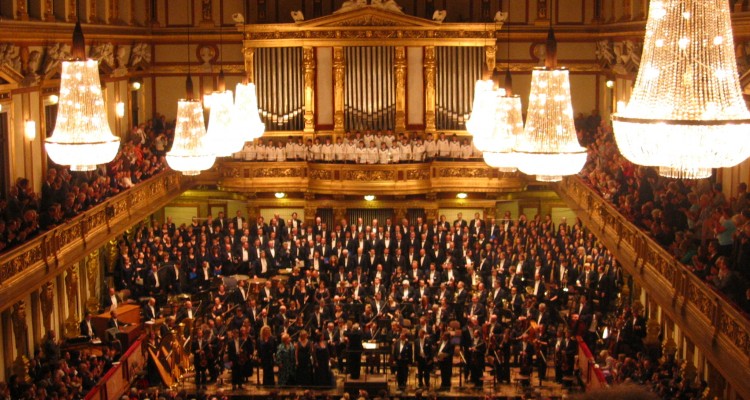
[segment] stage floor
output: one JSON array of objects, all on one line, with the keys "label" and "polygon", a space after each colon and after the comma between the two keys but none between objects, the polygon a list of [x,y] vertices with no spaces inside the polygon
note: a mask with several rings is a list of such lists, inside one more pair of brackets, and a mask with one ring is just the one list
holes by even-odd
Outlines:
[{"label": "stage floor", "polygon": [[[446,391],[439,390],[440,380],[439,374],[431,376],[430,388],[419,388],[416,379],[416,370],[414,366],[410,372],[406,390],[402,391],[397,386],[395,375],[387,374],[387,388],[389,395],[404,398],[414,397],[418,392],[422,392],[423,397],[433,393],[440,398],[484,398],[488,396],[492,398],[528,398],[559,399],[576,390],[567,390],[560,384],[554,382],[554,368],[548,369],[548,378],[540,384],[538,377],[535,373],[531,378],[531,384],[524,388],[518,380],[519,374],[517,368],[512,368],[511,375],[511,383],[503,383],[495,384],[490,373],[485,373],[485,381],[483,386],[479,388],[464,380],[454,373],[450,390]],[[334,388],[300,387],[264,387],[257,383],[263,380],[254,374],[239,390],[232,390],[231,375],[228,370],[217,380],[224,383],[208,384],[206,390],[197,391],[192,377],[187,378],[177,389],[190,393],[222,394],[235,399],[247,399],[262,398],[267,399],[276,395],[282,397],[293,396],[309,389],[318,397],[330,396],[337,400],[346,392],[369,386],[376,381],[385,381],[386,374],[372,374],[365,376],[363,366],[363,372],[359,381],[354,381],[334,369],[336,384]]]}]

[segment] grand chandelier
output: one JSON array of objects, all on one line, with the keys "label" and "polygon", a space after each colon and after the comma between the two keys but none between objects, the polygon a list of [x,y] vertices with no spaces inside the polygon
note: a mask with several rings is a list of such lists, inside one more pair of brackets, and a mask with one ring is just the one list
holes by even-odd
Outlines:
[{"label": "grand chandelier", "polygon": [[551,27],[547,39],[545,67],[533,69],[526,123],[523,133],[518,136],[514,150],[518,155],[518,170],[529,175],[535,175],[538,181],[551,182],[560,181],[563,176],[576,174],[583,168],[587,157],[586,149],[579,145],[574,124],[570,92],[569,71],[556,68],[557,44]]},{"label": "grand chandelier", "polygon": [[45,148],[51,160],[60,165],[68,165],[72,171],[87,171],[94,170],[97,164],[104,164],[113,160],[119,148],[120,139],[114,136],[109,126],[100,81],[97,61],[85,58],[85,43],[80,23],[76,23],[73,35],[72,60],[62,62],[61,82],[59,100],[59,107],[55,127],[51,137],[45,140]]},{"label": "grand chandelier", "polygon": [[[168,164],[173,170],[180,171],[185,175],[197,175],[202,171],[211,168],[215,161],[215,155],[205,128],[202,103],[194,97],[193,84],[190,72],[190,58],[188,53],[188,74],[186,80],[186,98],[178,101],[173,145],[165,157]],[[188,28],[188,51],[190,47],[190,32]]]},{"label": "grand chandelier", "polygon": [[481,79],[476,81],[474,91],[474,96],[471,113],[465,124],[468,133],[472,135],[475,146],[482,136],[486,136],[492,128],[495,116],[495,101],[497,94],[494,90],[494,82],[490,79]]},{"label": "grand chandelier", "polygon": [[232,91],[225,88],[225,83],[223,71],[220,71],[219,78],[218,91],[213,92],[211,96],[211,109],[209,119],[207,134],[209,138],[209,142],[214,146],[214,152],[217,157],[229,156],[236,152],[241,150],[245,142],[245,138],[240,130],[236,128],[235,123],[234,100]]},{"label": "grand chandelier", "polygon": [[235,129],[244,137],[243,141],[251,141],[261,137],[265,131],[265,125],[259,116],[258,103],[255,85],[252,83],[239,83],[236,87],[234,110],[234,114]]},{"label": "grand chandelier", "polygon": [[523,126],[522,107],[520,97],[513,95],[512,86],[512,79],[509,67],[506,71],[505,82],[505,87],[498,90],[497,106],[495,124],[492,136],[490,142],[492,145],[483,150],[483,158],[486,164],[497,169],[501,172],[510,173],[517,171],[518,161],[518,155],[513,150],[517,139],[523,132],[524,124]]},{"label": "grand chandelier", "polygon": [[743,99],[737,71],[729,5],[726,0],[651,0],[641,65],[629,103],[612,116],[616,141],[622,154],[636,164],[659,167],[659,172],[662,176],[681,178],[704,178],[710,176],[712,168],[730,167],[740,163],[750,155],[750,115]]}]

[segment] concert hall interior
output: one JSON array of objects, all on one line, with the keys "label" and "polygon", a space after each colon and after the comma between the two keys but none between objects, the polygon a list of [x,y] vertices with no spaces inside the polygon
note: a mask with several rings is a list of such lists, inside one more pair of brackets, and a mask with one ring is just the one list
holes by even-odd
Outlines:
[{"label": "concert hall interior", "polygon": [[750,399],[750,144],[750,3],[741,0],[1,0],[0,9],[0,399],[458,399],[462,398],[609,399]]}]

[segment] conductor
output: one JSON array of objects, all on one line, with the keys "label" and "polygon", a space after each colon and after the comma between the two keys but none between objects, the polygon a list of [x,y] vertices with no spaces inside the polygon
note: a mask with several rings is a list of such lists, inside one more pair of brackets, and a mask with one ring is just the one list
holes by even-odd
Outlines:
[{"label": "conductor", "polygon": [[352,379],[360,379],[361,357],[363,351],[362,338],[363,337],[362,332],[358,323],[356,323],[352,326],[352,330],[345,333],[345,341],[347,342],[348,350],[348,354],[347,358],[348,362],[348,370]]}]

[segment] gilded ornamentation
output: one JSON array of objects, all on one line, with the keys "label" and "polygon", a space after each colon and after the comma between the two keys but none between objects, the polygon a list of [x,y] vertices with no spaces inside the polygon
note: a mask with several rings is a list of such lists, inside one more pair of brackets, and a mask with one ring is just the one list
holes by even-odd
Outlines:
[{"label": "gilded ornamentation", "polygon": [[333,171],[331,170],[317,169],[310,169],[308,173],[310,179],[319,180],[332,180],[333,178]]},{"label": "gilded ornamentation", "polygon": [[428,180],[430,177],[430,171],[427,169],[411,169],[405,171],[405,176],[407,180]]},{"label": "gilded ornamentation", "polygon": [[44,333],[48,332],[52,330],[52,316],[54,313],[54,294],[53,285],[51,281],[44,283],[40,289],[39,296],[40,304],[42,321],[44,328]]},{"label": "gilded ornamentation", "polygon": [[239,168],[235,167],[225,167],[221,166],[219,170],[220,176],[224,178],[239,178],[240,176],[240,172]]},{"label": "gilded ornamentation", "polygon": [[343,180],[362,181],[373,181],[394,180],[396,176],[395,170],[347,170],[343,171],[342,178]]},{"label": "gilded ornamentation", "polygon": [[466,168],[462,167],[458,168],[453,168],[447,167],[445,168],[438,168],[437,173],[438,177],[453,178],[487,178],[491,177],[491,168]]},{"label": "gilded ornamentation", "polygon": [[252,171],[252,177],[257,178],[267,178],[271,177],[276,178],[281,178],[304,177],[304,170],[300,168],[260,168]]}]

